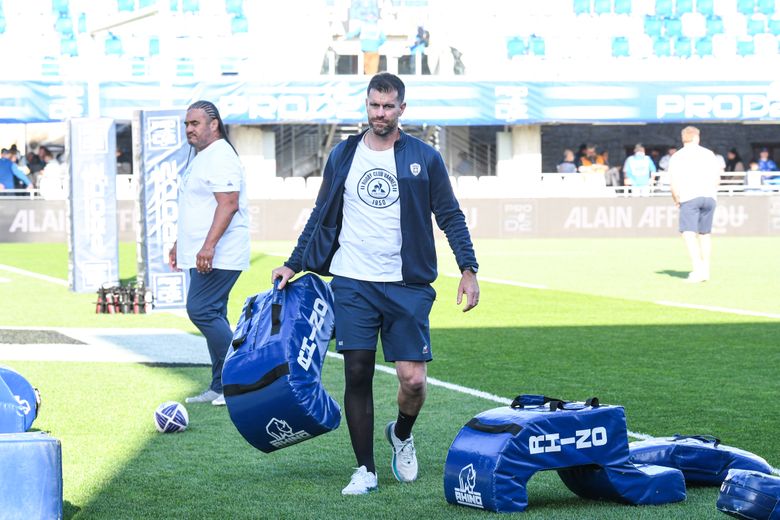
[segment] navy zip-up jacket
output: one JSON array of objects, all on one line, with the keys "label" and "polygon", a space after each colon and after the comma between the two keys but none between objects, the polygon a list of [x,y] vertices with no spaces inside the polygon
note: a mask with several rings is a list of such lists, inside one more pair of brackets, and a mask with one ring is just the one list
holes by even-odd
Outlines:
[{"label": "navy zip-up jacket", "polygon": [[[478,266],[464,215],[454,195],[447,171],[441,156],[435,149],[418,139],[400,131],[400,137],[394,145],[401,211],[400,223],[402,239],[401,251],[403,283],[431,283],[437,278],[437,263],[431,213],[435,216],[438,227],[444,231],[461,272],[472,267],[475,272]],[[328,276],[331,261],[338,247],[343,215],[343,196],[346,180],[359,142],[364,137],[362,133],[350,137],[336,146],[330,154],[323,173],[323,181],[313,210],[286,265],[295,272],[309,271]]]}]

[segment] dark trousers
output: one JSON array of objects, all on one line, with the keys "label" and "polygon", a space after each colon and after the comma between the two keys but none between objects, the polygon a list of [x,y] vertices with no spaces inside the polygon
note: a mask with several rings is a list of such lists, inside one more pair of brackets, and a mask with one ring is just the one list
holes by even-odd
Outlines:
[{"label": "dark trousers", "polygon": [[227,317],[227,304],[230,291],[240,275],[241,271],[214,269],[210,273],[201,274],[194,268],[190,268],[190,284],[186,307],[189,318],[206,338],[212,365],[212,379],[210,389],[218,393],[222,393],[222,381],[221,377],[222,369],[227,350],[232,340],[232,332]]}]

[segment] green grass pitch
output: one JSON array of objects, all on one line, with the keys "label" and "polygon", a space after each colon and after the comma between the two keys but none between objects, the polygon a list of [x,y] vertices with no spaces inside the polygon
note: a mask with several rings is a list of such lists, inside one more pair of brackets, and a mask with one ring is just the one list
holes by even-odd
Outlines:
[{"label": "green grass pitch", "polygon": [[[428,367],[432,377],[510,398],[520,393],[542,393],[576,400],[596,395],[603,402],[625,406],[629,430],[652,435],[715,434],[728,444],[755,452],[780,467],[778,372],[780,365],[780,278],[775,267],[780,250],[778,238],[715,238],[712,281],[694,286],[682,282],[689,265],[680,239],[530,240],[476,241],[482,292],[479,308],[463,315],[455,304],[457,279],[442,275],[435,285],[438,295],[431,318],[434,360]],[[19,371],[41,390],[44,404],[33,428],[48,431],[62,442],[66,519],[433,518],[490,518],[496,515],[446,504],[442,488],[443,464],[450,444],[461,427],[475,414],[497,404],[434,386],[414,431],[422,471],[418,483],[403,485],[394,481],[389,468],[389,451],[381,427],[395,416],[396,379],[379,371],[375,377],[376,445],[380,490],[366,497],[341,497],[340,492],[355,465],[344,423],[336,432],[269,455],[249,447],[234,428],[224,408],[189,405],[190,428],[183,434],[161,435],[154,430],[152,412],[161,401],[182,399],[207,385],[209,371],[203,367],[154,367],[141,364],[7,361],[0,362]],[[188,319],[164,313],[145,316],[95,315],[93,294],[73,294],[60,285],[0,270],[1,326],[84,327],[171,327],[195,333]],[[718,488],[689,488],[686,502],[659,507],[635,507],[582,500],[568,491],[554,472],[543,472],[530,480],[528,511],[509,518],[613,519],[726,518],[715,509]],[[63,244],[0,244],[0,263],[63,279],[67,278],[67,247]],[[270,270],[281,262],[291,243],[254,243],[251,270],[243,274],[232,293],[229,313],[233,324],[246,296],[270,288]],[[343,390],[342,362],[328,358],[324,373],[325,386],[340,402]],[[120,244],[120,270],[123,280],[135,277],[134,244]],[[756,316],[659,305],[659,301],[752,311]],[[446,244],[440,243],[440,273],[457,271]],[[541,285],[544,289],[525,288],[497,281]]]}]

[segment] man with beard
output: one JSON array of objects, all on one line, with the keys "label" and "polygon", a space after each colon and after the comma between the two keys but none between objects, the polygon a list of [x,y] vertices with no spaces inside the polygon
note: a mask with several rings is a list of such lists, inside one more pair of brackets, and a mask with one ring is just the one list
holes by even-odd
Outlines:
[{"label": "man with beard", "polygon": [[385,361],[394,362],[399,382],[397,420],[386,425],[385,435],[392,448],[391,468],[396,479],[404,483],[417,479],[418,467],[411,429],[426,398],[426,363],[432,359],[428,317],[436,294],[431,285],[437,275],[436,256],[431,213],[445,233],[462,275],[457,292],[457,305],[466,297],[464,312],[478,305],[477,263],[464,215],[453,193],[443,158],[434,148],[400,130],[397,123],[406,108],[404,83],[395,75],[380,72],[369,81],[366,103],[369,129],[338,144],[328,158],[316,204],[288,261],[272,271],[272,280],[280,279],[280,288],[299,271],[306,270],[333,277],[336,349],[345,356],[345,413],[358,468],[341,494],[362,495],[378,488],[373,449],[374,410],[372,388],[377,340],[381,336]]}]

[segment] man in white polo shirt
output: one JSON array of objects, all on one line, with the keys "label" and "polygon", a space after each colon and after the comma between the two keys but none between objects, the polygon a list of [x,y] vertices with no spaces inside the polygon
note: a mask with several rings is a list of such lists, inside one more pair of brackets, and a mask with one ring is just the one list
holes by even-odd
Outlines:
[{"label": "man in white polo shirt", "polygon": [[708,280],[710,275],[711,231],[716,202],[717,189],[720,181],[720,168],[712,151],[699,145],[700,139],[699,129],[689,125],[681,131],[684,146],[669,159],[669,169],[671,180],[671,191],[673,199],[680,211],[679,220],[679,229],[684,239],[691,259],[692,270],[686,281],[696,283]]},{"label": "man in white polo shirt", "polygon": [[187,403],[210,402],[214,405],[225,405],[221,378],[222,366],[233,335],[227,317],[227,305],[229,293],[242,271],[248,269],[250,252],[249,219],[244,172],[237,153],[227,137],[225,128],[215,105],[207,101],[197,101],[188,108],[185,121],[187,139],[196,152],[194,159],[189,163],[179,183],[177,240],[169,254],[169,262],[172,269],[189,269],[190,281],[186,306],[189,317],[206,339],[212,365],[212,378],[208,389],[196,396],[186,398]]}]

